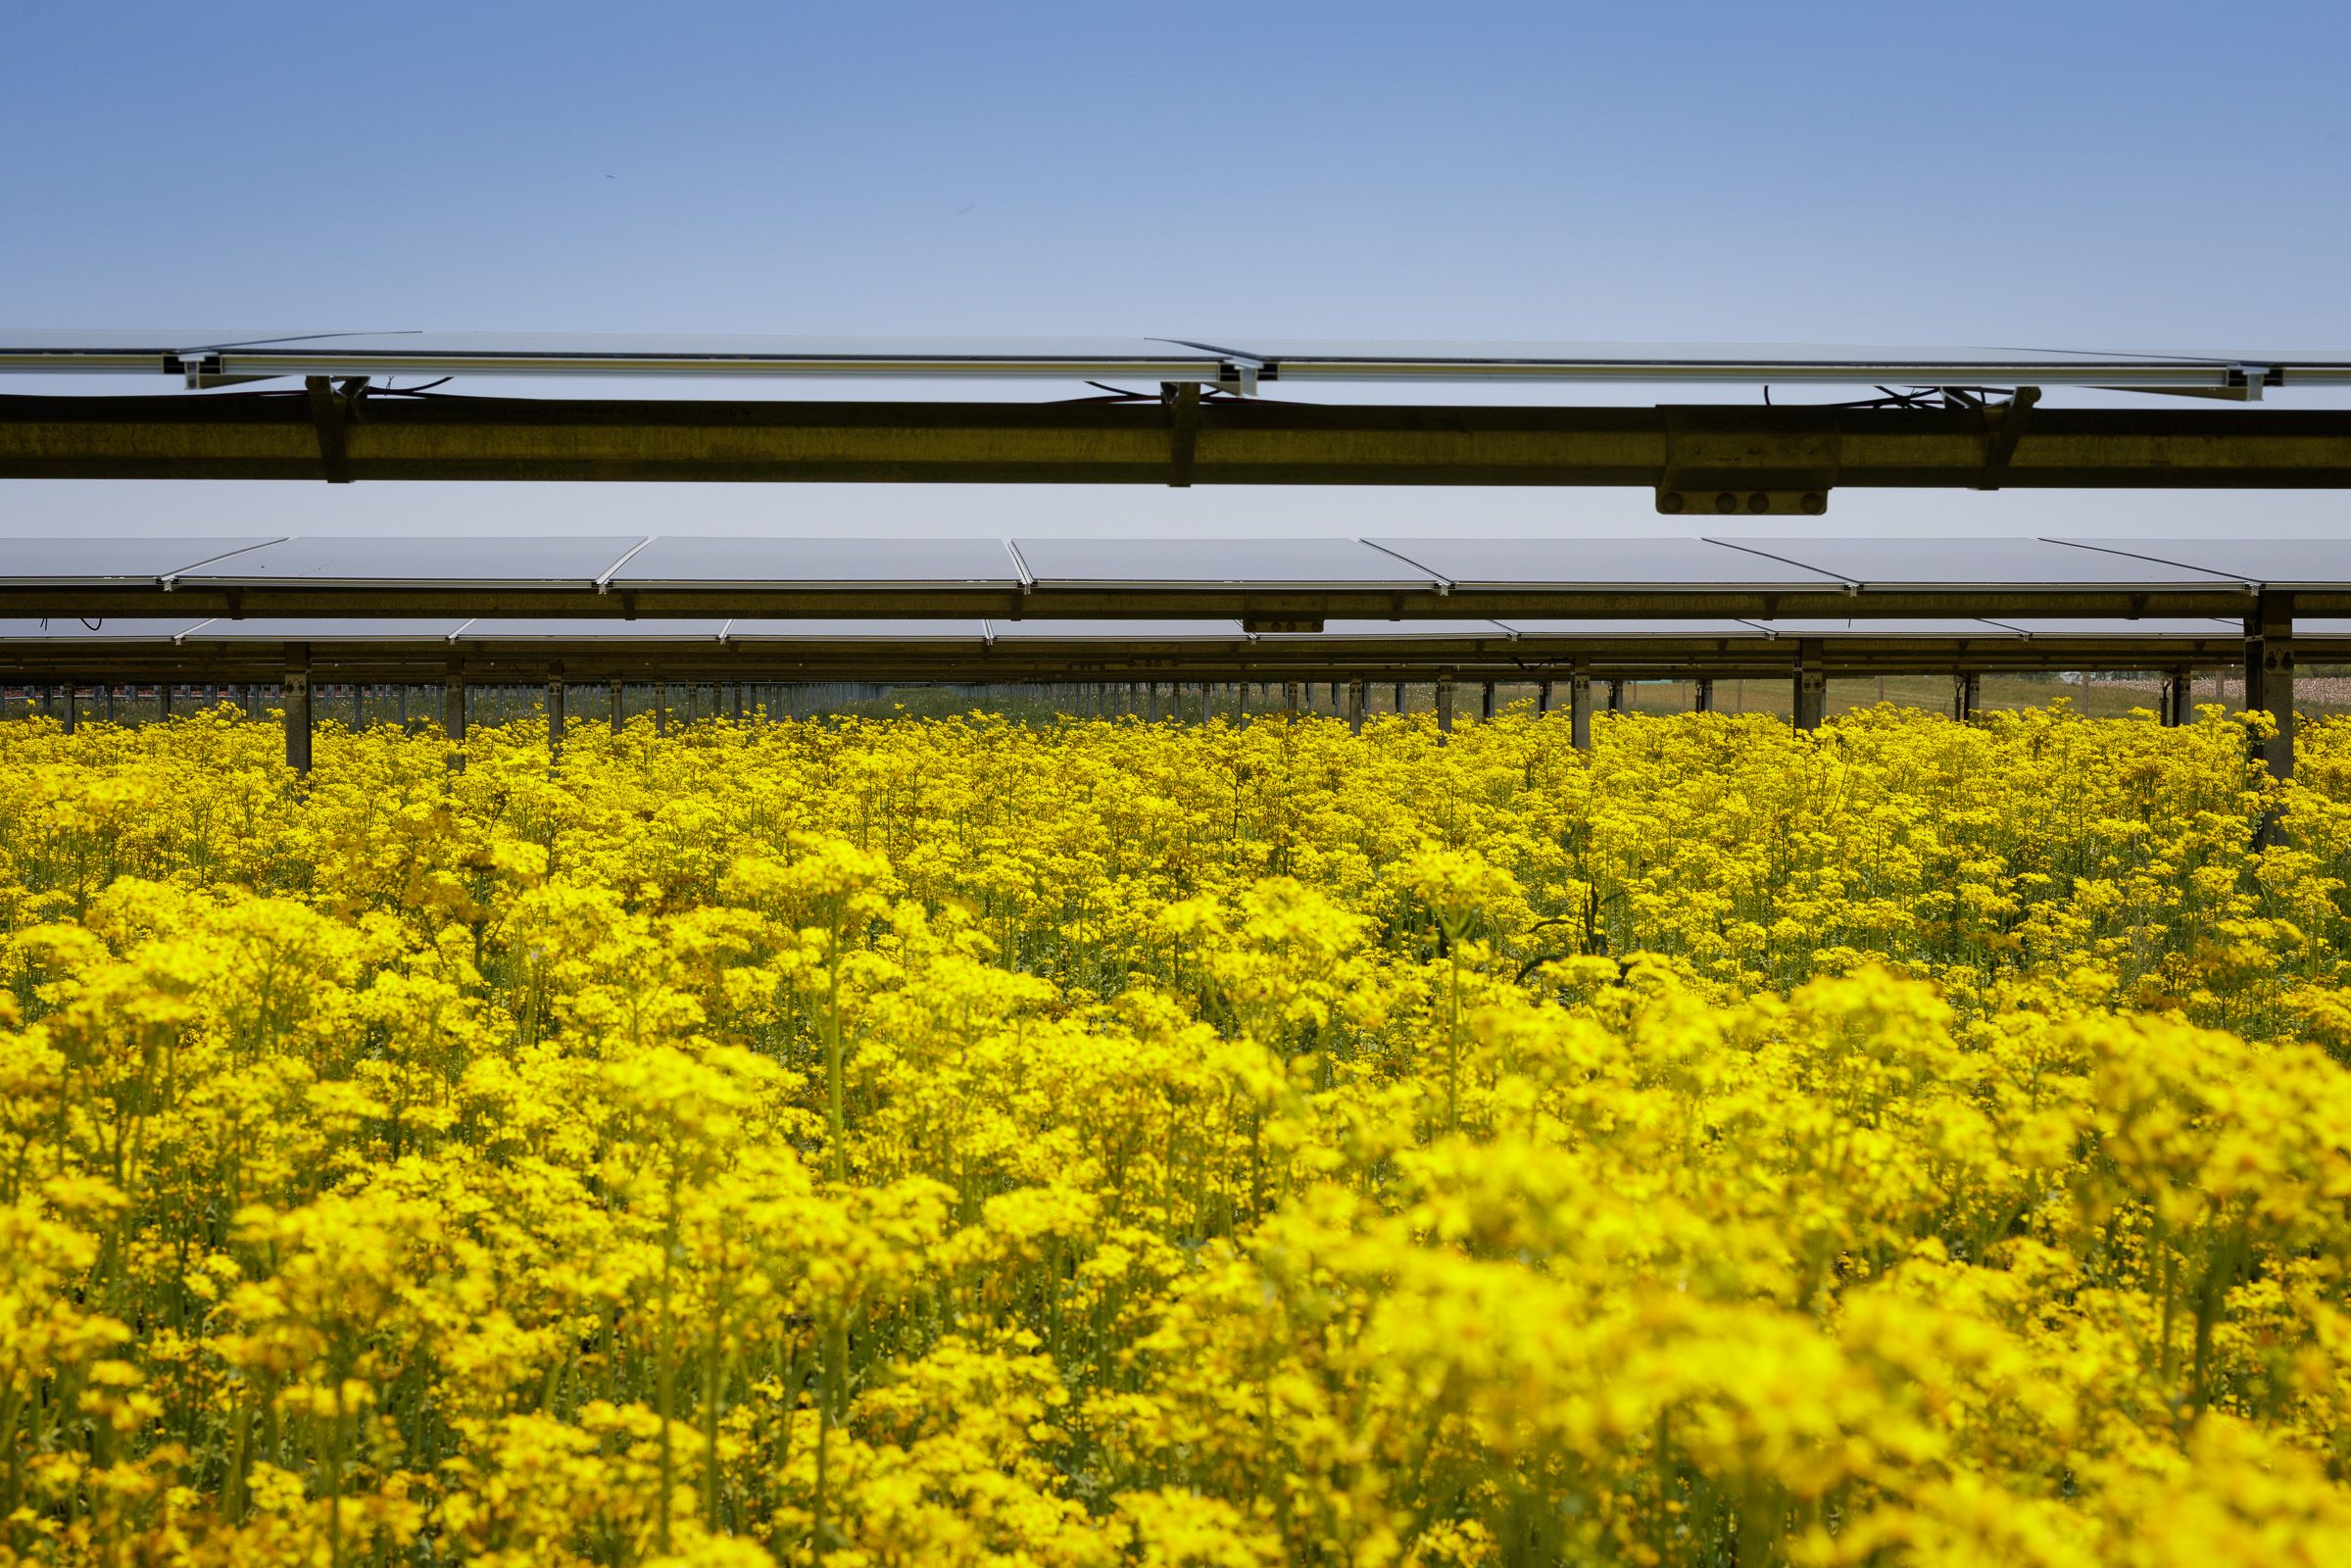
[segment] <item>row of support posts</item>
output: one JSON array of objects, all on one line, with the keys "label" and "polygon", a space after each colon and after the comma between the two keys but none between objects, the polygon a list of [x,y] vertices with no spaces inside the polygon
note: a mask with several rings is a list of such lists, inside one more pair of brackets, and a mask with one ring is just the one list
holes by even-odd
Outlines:
[{"label": "row of support posts", "polygon": [[[2293,606],[2290,594],[2264,591],[2245,620],[2242,707],[2274,715],[2274,731],[2254,742],[2255,752],[2275,778],[2291,776],[2294,751],[2294,673]],[[280,682],[287,763],[307,772],[313,759],[314,686],[309,648],[292,648]],[[1827,685],[1822,643],[1807,638],[1796,645],[1792,712],[1797,729],[1816,730],[1826,718]],[[1576,660],[1566,673],[1572,745],[1590,748],[1594,679],[1584,660]],[[2165,677],[2158,710],[2165,725],[2185,725],[2193,713],[2193,671],[2181,667]],[[464,741],[467,723],[465,676],[453,664],[443,682],[442,725],[452,741]],[[1358,732],[1369,717],[1369,682],[1361,677],[1329,684],[1331,706]],[[551,745],[560,748],[566,729],[566,680],[559,669],[547,675],[545,703]],[[1981,673],[1955,673],[1951,713],[1964,722],[1982,711]],[[1438,670],[1434,682],[1437,724],[1446,734],[1454,727],[1457,679],[1452,670]],[[56,689],[62,730],[74,733],[81,715],[81,685],[68,681]],[[1160,682],[1125,683],[1131,707],[1159,717]],[[1247,683],[1202,683],[1197,688],[1201,718],[1215,714],[1217,686],[1224,685],[1238,701]],[[1693,675],[1692,711],[1715,710],[1715,678]],[[656,734],[667,732],[669,684],[656,681],[653,713]],[[1626,710],[1626,679],[1606,677],[1606,709],[1613,713]],[[739,721],[746,711],[743,683],[733,681],[731,693],[712,702],[713,714],[726,704]],[[1282,683],[1284,710],[1299,713],[1309,693],[1304,683]],[[612,727],[622,728],[624,685],[617,678],[609,682]],[[1480,713],[1490,719],[1498,711],[1497,682],[1480,681]],[[1554,711],[1556,678],[1538,680],[1538,711]],[[159,711],[167,717],[172,712],[173,683],[156,683]],[[1168,685],[1170,717],[1183,713],[1185,683]],[[115,686],[101,682],[97,689],[102,713],[113,715]],[[250,710],[250,689],[220,687],[220,694]],[[1406,682],[1392,685],[1395,711],[1406,710]],[[696,686],[687,687],[686,718],[694,718]],[[1260,704],[1271,697],[1272,682],[1256,682]],[[407,716],[406,685],[402,686],[401,714]]]}]

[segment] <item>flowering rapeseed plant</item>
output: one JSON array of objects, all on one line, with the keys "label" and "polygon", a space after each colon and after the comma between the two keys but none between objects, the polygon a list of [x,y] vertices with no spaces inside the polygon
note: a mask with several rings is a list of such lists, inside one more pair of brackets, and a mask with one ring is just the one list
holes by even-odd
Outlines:
[{"label": "flowering rapeseed plant", "polygon": [[553,766],[531,725],[475,732],[456,773],[438,737],[324,729],[307,781],[274,760],[275,732],[221,711],[140,729],[0,728],[0,1561],[81,1563],[897,1564],[2178,1563],[2351,1561],[2351,725],[2307,729],[2299,783],[2268,782],[2221,713],[2183,730],[2043,711],[1966,724],[1881,709],[1803,736],[1762,717],[1600,718],[1588,756],[1557,721],[1517,712],[1442,738],[1427,721],[1209,723],[853,720],[573,733]]}]

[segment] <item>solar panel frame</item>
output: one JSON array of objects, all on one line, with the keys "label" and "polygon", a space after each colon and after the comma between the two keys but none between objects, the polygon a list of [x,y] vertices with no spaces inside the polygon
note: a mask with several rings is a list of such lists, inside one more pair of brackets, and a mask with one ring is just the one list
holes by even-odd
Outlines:
[{"label": "solar panel frame", "polygon": [[1962,639],[1974,641],[2027,642],[2024,632],[1994,621],[1964,617],[1927,618],[1923,617],[1852,618],[1838,620],[1815,618],[1756,619],[1750,622],[1779,640],[1831,638],[1935,639]]},{"label": "solar panel frame", "polygon": [[1255,634],[1259,640],[1270,642],[1303,642],[1355,640],[1468,641],[1513,641],[1511,629],[1499,621],[1489,619],[1382,620],[1378,619],[1326,619],[1320,632],[1269,632]]},{"label": "solar panel frame", "polygon": [[[550,588],[591,588],[645,541],[645,536],[308,536],[287,538],[173,573],[169,579],[202,585],[255,587],[289,584],[311,587],[362,587],[414,582],[453,587]],[[394,551],[419,553],[422,558],[392,570],[369,563]]]},{"label": "solar panel frame", "polygon": [[2224,539],[2106,540],[2070,538],[2059,541],[2073,547],[2224,576],[2252,585],[2279,590],[2351,591],[2351,539],[2274,540],[2270,539]]},{"label": "solar panel frame", "polygon": [[1122,620],[1072,618],[990,618],[987,623],[991,641],[1039,642],[1112,642],[1128,644],[1163,642],[1216,642],[1247,643],[1251,637],[1239,620],[1217,617]]},{"label": "solar panel frame", "polygon": [[0,537],[0,584],[114,586],[164,583],[179,573],[283,540],[283,536],[27,537]]},{"label": "solar panel frame", "polygon": [[1770,633],[1752,622],[1733,618],[1674,620],[1576,619],[1503,617],[1501,622],[1521,640],[1535,642],[1550,639],[1641,638],[1663,639],[1769,641]]},{"label": "solar panel frame", "polygon": [[916,642],[984,645],[990,638],[986,619],[897,618],[857,619],[830,618],[751,617],[727,622],[726,641],[745,643],[785,642]]},{"label": "solar panel frame", "polygon": [[[1336,589],[1432,590],[1440,584],[1434,575],[1360,541],[1334,537],[1294,539],[1242,538],[1167,540],[1018,537],[1011,541],[1012,550],[1029,579],[1039,587],[1127,588],[1173,587],[1228,588],[1241,586],[1267,591]],[[1198,552],[1203,569],[1179,569]],[[1189,559],[1181,563],[1170,559],[1178,551]],[[1247,569],[1251,558],[1259,569]]]},{"label": "solar panel frame", "polygon": [[[1712,542],[1822,572],[1868,591],[1942,591],[1978,589],[2011,592],[2146,591],[2242,588],[2242,579],[2090,551],[2049,539],[2003,537],[1759,537],[1716,539]],[[2030,558],[2015,569],[2002,570],[1999,563]]]},{"label": "solar panel frame", "polygon": [[[1374,538],[1363,542],[1417,566],[1454,589],[1502,591],[1533,586],[1589,588],[1594,591],[1693,590],[1814,592],[1838,590],[1846,580],[1825,571],[1734,549],[1712,539],[1673,536],[1636,539],[1574,539],[1554,537],[1517,539]],[[1502,555],[1522,564],[1508,576],[1495,569]]]},{"label": "solar panel frame", "polygon": [[219,617],[193,625],[175,640],[182,643],[236,642],[451,642],[468,622],[463,617],[372,617],[329,618],[262,616],[243,619]]},{"label": "solar panel frame", "polygon": [[965,586],[999,591],[1021,586],[1024,578],[1007,543],[1000,539],[956,538],[913,539],[825,537],[656,535],[606,574],[617,586],[720,589],[744,587],[871,588],[917,584],[927,587]]},{"label": "solar panel frame", "polygon": [[721,618],[581,619],[515,617],[481,617],[466,622],[456,640],[461,643],[512,641],[718,643],[725,640],[731,621]]}]

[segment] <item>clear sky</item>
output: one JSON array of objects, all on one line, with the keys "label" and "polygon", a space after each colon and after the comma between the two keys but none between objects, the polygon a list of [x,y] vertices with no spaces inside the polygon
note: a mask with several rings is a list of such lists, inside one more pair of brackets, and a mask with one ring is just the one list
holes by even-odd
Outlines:
[{"label": "clear sky", "polygon": [[[2346,175],[2351,10],[2327,4],[587,4],[215,5],[0,0],[0,321],[8,325],[1746,340],[2186,349],[2351,348],[2351,181]],[[1686,532],[1638,490],[1424,491],[825,486],[53,484],[0,484],[0,529],[19,533],[522,531],[1139,534]],[[2337,534],[2347,503],[2340,495],[1842,493],[1817,531]],[[754,395],[855,395],[838,383]]]}]

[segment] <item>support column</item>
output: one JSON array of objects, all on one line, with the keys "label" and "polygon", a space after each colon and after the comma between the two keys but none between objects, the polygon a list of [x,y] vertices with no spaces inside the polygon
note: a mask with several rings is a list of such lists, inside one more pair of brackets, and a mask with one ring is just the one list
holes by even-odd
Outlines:
[{"label": "support column", "polygon": [[565,719],[565,685],[561,669],[550,671],[546,686],[545,707],[551,757],[561,749]]},{"label": "support column", "polygon": [[304,646],[291,651],[282,685],[286,760],[297,773],[307,774],[311,769],[313,759],[313,717],[308,647]]},{"label": "support column", "polygon": [[1592,746],[1592,696],[1591,676],[1581,660],[1571,666],[1569,683],[1570,701],[1571,742],[1576,751],[1590,752]]},{"label": "support column", "polygon": [[159,678],[156,687],[159,721],[168,721],[171,716],[172,684],[168,678]]},{"label": "support column", "polygon": [[1826,680],[1822,669],[1823,652],[1821,643],[1816,638],[1799,641],[1794,683],[1793,721],[1796,729],[1806,731],[1818,729],[1824,720],[1826,711]]},{"label": "support column", "polygon": [[1482,683],[1481,698],[1481,718],[1490,721],[1496,715],[1496,682],[1489,680]]},{"label": "support column", "polygon": [[657,680],[654,685],[654,726],[657,737],[664,735],[666,731],[667,710],[667,683],[663,680]]},{"label": "support column", "polygon": [[1346,687],[1346,714],[1351,733],[1360,734],[1365,722],[1368,703],[1367,682],[1359,678],[1347,682]]},{"label": "support column", "polygon": [[1625,711],[1625,687],[1627,683],[1622,678],[1607,680],[1607,710],[1612,713],[1621,713]]},{"label": "support column", "polygon": [[1453,671],[1444,670],[1439,673],[1436,683],[1436,710],[1438,726],[1441,733],[1449,733],[1453,728],[1455,682]]},{"label": "support column", "polygon": [[464,747],[467,725],[466,692],[463,666],[460,661],[452,660],[446,667],[442,690],[442,721],[445,738],[450,746],[449,764],[452,769],[462,769],[464,765]]},{"label": "support column", "polygon": [[356,734],[365,730],[365,684],[356,680],[351,685],[351,729]]},{"label": "support column", "polygon": [[744,698],[744,687],[742,681],[732,682],[732,719],[739,726],[745,719]]},{"label": "support column", "polygon": [[102,696],[102,713],[105,723],[113,724],[117,718],[116,697],[117,687],[115,682],[110,679],[102,684],[100,689]]},{"label": "support column", "polygon": [[1700,675],[1692,678],[1692,703],[1691,711],[1698,713],[1707,713],[1715,710],[1714,696],[1714,681],[1712,677]]},{"label": "support column", "polygon": [[1538,713],[1547,715],[1554,710],[1554,681],[1547,679],[1538,682]]},{"label": "support column", "polygon": [[63,733],[70,735],[76,733],[78,716],[79,690],[76,682],[70,680],[63,684],[62,695],[61,725]]},{"label": "support column", "polygon": [[2192,710],[2192,671],[2179,670],[2164,678],[2160,713],[2161,723],[2167,727],[2180,727],[2189,723]]},{"label": "support column", "polygon": [[2273,777],[2282,780],[2292,775],[2294,741],[2294,691],[2293,602],[2290,593],[2266,590],[2259,592],[2254,610],[2247,615],[2245,644],[2246,681],[2245,710],[2270,712],[2275,721],[2275,733],[2258,745],[2257,752]]},{"label": "support column", "polygon": [[1954,693],[1953,717],[1963,723],[1972,720],[1979,710],[1981,704],[1981,674],[1976,672],[1962,672],[1954,675]]},{"label": "support column", "polygon": [[1301,701],[1302,689],[1301,682],[1295,681],[1284,682],[1284,694],[1286,716],[1293,719],[1298,717],[1301,710]]}]

